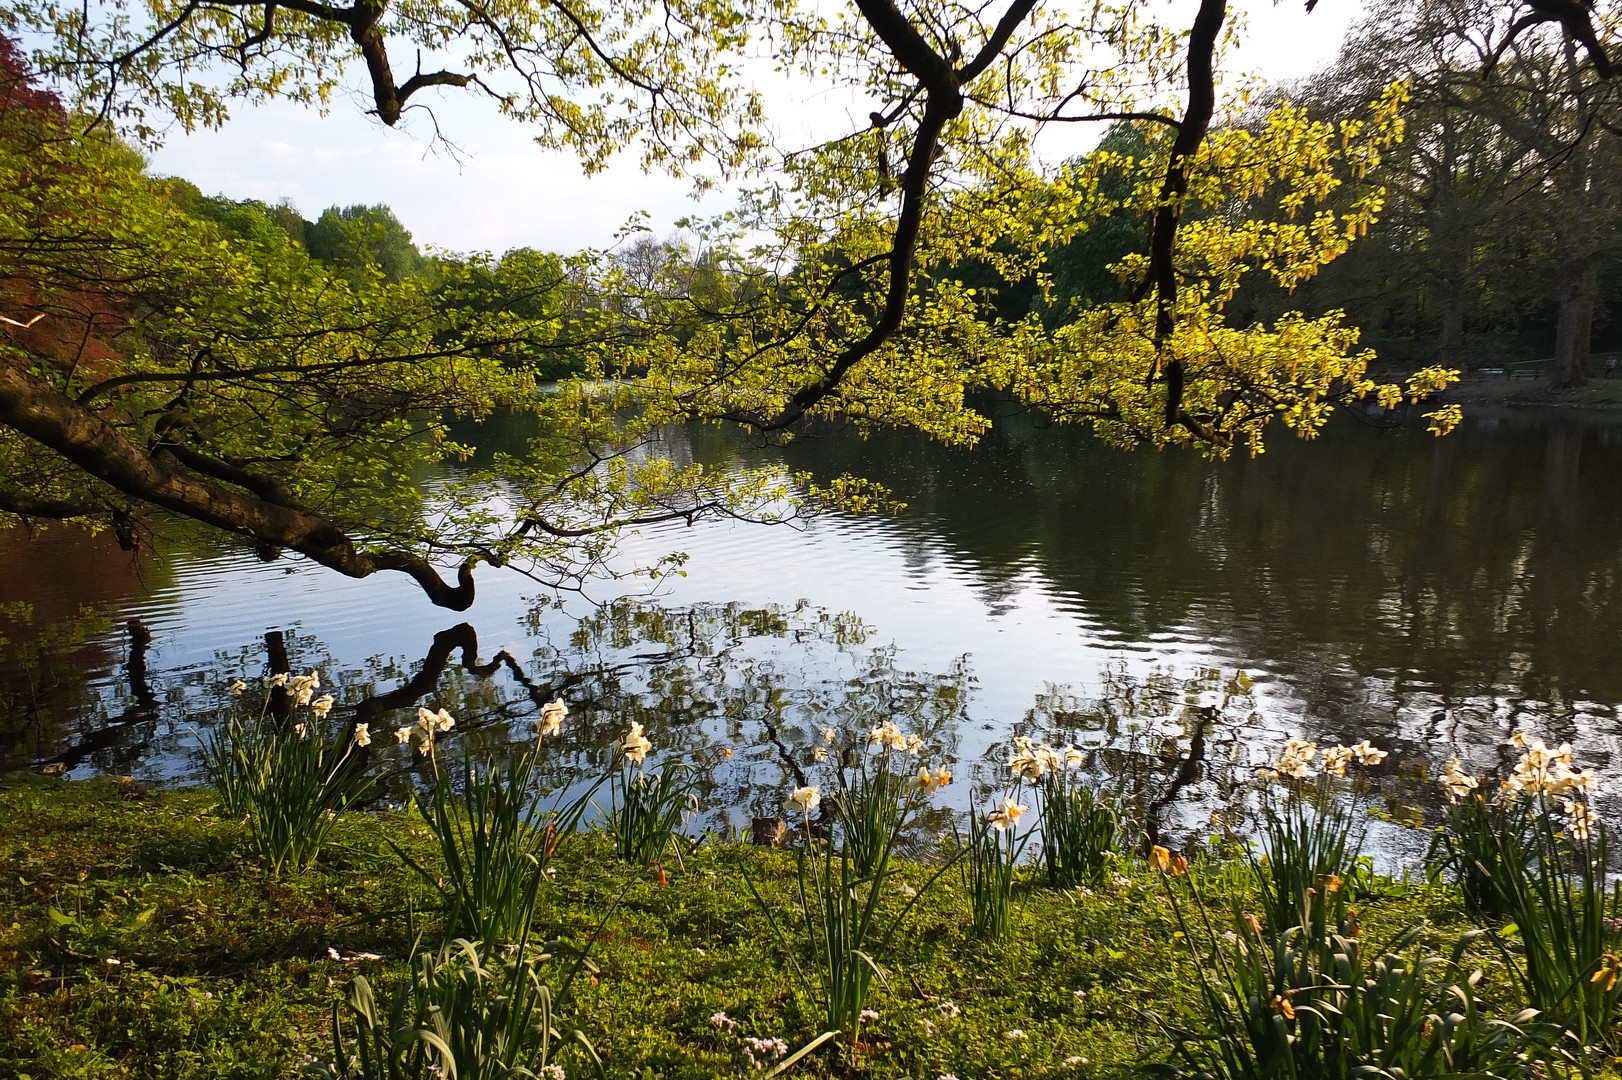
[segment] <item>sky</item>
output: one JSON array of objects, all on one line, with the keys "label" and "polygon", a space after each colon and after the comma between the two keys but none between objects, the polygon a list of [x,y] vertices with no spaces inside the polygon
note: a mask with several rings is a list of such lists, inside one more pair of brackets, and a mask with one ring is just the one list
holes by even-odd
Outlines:
[{"label": "sky", "polygon": [[[645,212],[656,235],[668,235],[680,217],[725,211],[730,197],[722,190],[695,204],[690,182],[645,173],[627,155],[596,176],[586,177],[573,157],[536,148],[519,124],[499,117],[490,102],[453,90],[434,103],[436,118],[462,151],[453,156],[435,148],[422,122],[391,130],[365,114],[364,98],[357,92],[337,98],[327,116],[287,102],[241,108],[220,130],[172,134],[150,158],[154,173],[186,177],[207,193],[274,202],[287,197],[311,220],[330,205],[388,203],[421,245],[462,252],[501,252],[520,245],[561,252],[608,246],[636,212]],[[1354,0],[1322,0],[1309,16],[1300,0],[1251,0],[1235,5],[1246,10],[1250,31],[1231,66],[1280,82],[1309,75],[1332,60],[1360,5]],[[767,89],[767,113],[774,117],[812,111],[843,113],[848,106],[797,94],[793,89]],[[1151,0],[1171,18],[1191,0]]]}]

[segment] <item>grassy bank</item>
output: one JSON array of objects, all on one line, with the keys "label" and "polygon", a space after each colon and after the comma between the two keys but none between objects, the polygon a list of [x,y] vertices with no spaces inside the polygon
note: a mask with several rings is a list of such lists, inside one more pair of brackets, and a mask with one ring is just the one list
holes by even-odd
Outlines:
[{"label": "grassy bank", "polygon": [[[45,1077],[257,1077],[297,1075],[306,1056],[331,1060],[331,1011],[358,971],[380,988],[402,977],[415,934],[436,932],[432,888],[406,874],[388,839],[429,864],[434,857],[421,822],[396,814],[343,814],[327,850],[310,870],[274,878],[243,855],[239,825],[219,819],[207,792],[144,790],[132,784],[11,778],[0,788],[0,1074]],[[855,1050],[830,1047],[796,1064],[791,1075],[1022,1077],[1117,1075],[1164,1056],[1166,1040],[1150,1012],[1175,1021],[1198,1004],[1196,974],[1159,876],[1141,863],[1123,859],[1107,883],[1092,889],[1046,889],[1033,868],[1021,868],[1012,935],[998,943],[974,939],[962,882],[951,872],[913,908],[882,962],[888,972]],[[583,833],[561,845],[535,911],[539,935],[591,947],[596,973],[577,982],[566,1015],[594,1041],[608,1075],[651,1079],[751,1075],[745,1039],[779,1037],[795,1049],[820,1033],[817,1006],[794,972],[794,951],[780,940],[744,881],[747,871],[770,909],[786,912],[794,896],[794,855],[787,851],[706,843],[677,863],[637,869],[617,861],[603,837]],[[1365,941],[1380,942],[1415,922],[1423,925],[1419,946],[1445,954],[1469,922],[1453,887],[1370,878],[1354,898]],[[1212,909],[1251,905],[1246,877],[1217,862],[1193,870]],[[1483,999],[1513,1011],[1513,990],[1495,951],[1484,942],[1471,953]],[[925,882],[930,868],[908,863],[893,880],[895,908]],[[571,1077],[595,1074],[583,1058],[566,1063]]]}]

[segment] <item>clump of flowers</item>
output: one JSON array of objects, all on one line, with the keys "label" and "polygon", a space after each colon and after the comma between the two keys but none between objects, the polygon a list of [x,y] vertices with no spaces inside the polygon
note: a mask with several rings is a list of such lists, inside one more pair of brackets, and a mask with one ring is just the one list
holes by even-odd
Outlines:
[{"label": "clump of flowers", "polygon": [[909,738],[894,721],[888,721],[871,729],[867,735],[870,753],[881,753],[887,751],[895,751],[916,754],[922,749],[923,743],[922,739],[915,735]]},{"label": "clump of flowers", "polygon": [[744,1055],[752,1067],[759,1070],[786,1056],[789,1048],[785,1040],[779,1037],[763,1038],[748,1036],[744,1038]]},{"label": "clump of flowers", "polygon": [[417,722],[413,725],[405,725],[395,729],[395,735],[398,743],[402,745],[415,745],[421,755],[426,756],[432,752],[437,735],[451,730],[457,724],[455,719],[446,709],[430,710],[425,707],[419,707],[417,711]]},{"label": "clump of flowers", "polygon": [[1317,743],[1293,737],[1287,740],[1276,761],[1257,770],[1258,778],[1269,781],[1282,779],[1305,780],[1312,776],[1314,759],[1321,775],[1338,778],[1345,776],[1348,765],[1354,762],[1361,766],[1370,767],[1380,764],[1389,754],[1375,748],[1366,740],[1349,746],[1333,745],[1320,751]]},{"label": "clump of flowers", "polygon": [[294,677],[291,681],[291,690],[293,694],[295,704],[301,706],[310,705],[313,699],[314,691],[320,687],[319,675],[313,671],[303,675]]},{"label": "clump of flowers", "polygon": [[[1576,839],[1585,839],[1592,818],[1590,810],[1583,799],[1596,783],[1594,769],[1576,769],[1572,745],[1568,742],[1552,748],[1539,739],[1518,731],[1507,743],[1523,751],[1508,776],[1499,781],[1497,797],[1500,801],[1513,799],[1523,795],[1560,798],[1562,810],[1570,821],[1569,834]],[[1456,802],[1480,791],[1483,779],[1467,772],[1458,757],[1449,760],[1439,781],[1451,800]]]}]

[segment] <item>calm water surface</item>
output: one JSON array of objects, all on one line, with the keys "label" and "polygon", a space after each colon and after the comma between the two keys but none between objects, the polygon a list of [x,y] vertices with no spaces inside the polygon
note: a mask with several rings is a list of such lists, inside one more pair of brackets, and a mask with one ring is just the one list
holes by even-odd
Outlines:
[{"label": "calm water surface", "polygon": [[[729,523],[648,529],[625,544],[623,567],[686,551],[685,573],[648,596],[645,585],[606,581],[560,601],[510,571],[480,570],[478,603],[466,614],[435,609],[399,574],[355,582],[314,566],[174,540],[137,563],[108,542],[59,531],[0,533],[0,602],[30,604],[32,619],[0,622],[0,753],[10,767],[60,760],[73,778],[108,771],[167,781],[196,780],[195,732],[229,703],[228,682],[266,672],[277,631],[295,670],[316,669],[350,713],[382,725],[426,702],[451,708],[469,745],[529,738],[538,704],[561,692],[575,713],[552,763],[559,784],[609,761],[608,743],[630,718],[645,722],[657,746],[704,763],[709,810],[734,822],[775,810],[819,726],[897,717],[928,736],[959,776],[948,802],[994,782],[1006,739],[1017,732],[1081,743],[1097,775],[1161,796],[1191,750],[1202,760],[1194,782],[1178,791],[1168,823],[1192,828],[1250,766],[1289,735],[1390,746],[1385,798],[1403,812],[1430,799],[1418,777],[1455,753],[1480,770],[1501,761],[1503,738],[1519,728],[1573,743],[1616,796],[1612,766],[1622,720],[1622,416],[1475,410],[1449,439],[1340,421],[1313,443],[1278,438],[1261,458],[1211,464],[1188,452],[1122,454],[1025,416],[1008,417],[975,451],[951,451],[908,436],[807,438],[782,449],[753,453],[711,429],[672,435],[674,455],[877,477],[909,504],[897,517],[826,516],[802,530]],[[379,743],[379,761],[403,778],[411,762]]]}]

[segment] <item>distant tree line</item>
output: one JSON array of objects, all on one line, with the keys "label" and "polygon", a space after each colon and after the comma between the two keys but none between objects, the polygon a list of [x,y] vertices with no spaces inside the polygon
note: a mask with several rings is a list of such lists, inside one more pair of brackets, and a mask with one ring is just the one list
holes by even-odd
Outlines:
[{"label": "distant tree line", "polygon": [[1520,9],[1504,0],[1379,0],[1364,22],[1353,28],[1335,64],[1312,79],[1277,90],[1263,108],[1286,96],[1318,119],[1339,120],[1361,116],[1368,95],[1398,79],[1407,82],[1406,135],[1366,180],[1387,190],[1380,221],[1344,255],[1291,294],[1260,281],[1249,283],[1231,312],[1234,318],[1269,318],[1284,310],[1344,310],[1387,366],[1435,363],[1466,369],[1545,359],[1554,386],[1579,386],[1591,374],[1590,353],[1622,347],[1622,146],[1618,139],[1616,89],[1595,74],[1585,55],[1569,39],[1517,39],[1506,33]]}]

